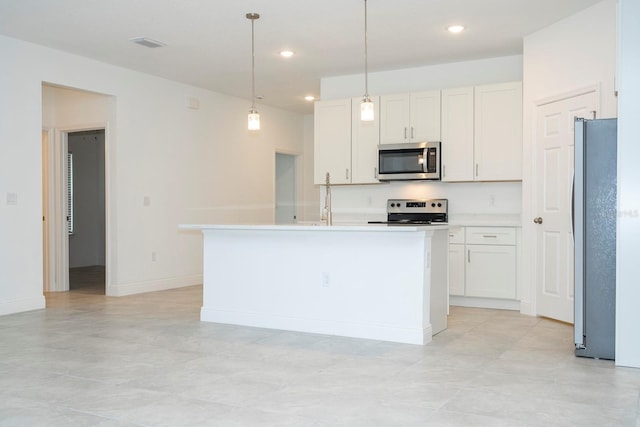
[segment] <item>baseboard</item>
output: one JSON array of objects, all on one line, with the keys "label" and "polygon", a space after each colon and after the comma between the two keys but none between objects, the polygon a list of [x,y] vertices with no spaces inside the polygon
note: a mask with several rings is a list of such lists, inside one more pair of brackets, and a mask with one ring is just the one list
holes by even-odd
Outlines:
[{"label": "baseboard", "polygon": [[450,299],[449,301],[451,306],[473,307],[480,308],[511,310],[520,310],[520,301],[516,300],[511,300],[491,298],[467,297],[450,295]]},{"label": "baseboard", "polygon": [[46,308],[46,301],[44,295],[40,295],[35,297],[30,298],[26,298],[16,299],[4,301],[0,301],[0,315],[4,315],[42,309]]},{"label": "baseboard", "polygon": [[107,286],[106,291],[106,296],[124,296],[150,292],[173,289],[190,286],[198,285],[203,283],[203,275],[194,275],[192,276],[186,276],[167,279],[156,280],[113,285]]},{"label": "baseboard", "polygon": [[281,316],[268,313],[261,313],[201,308],[201,321],[273,329],[311,333],[394,342],[421,345],[431,342],[433,333],[431,325],[423,328],[404,328],[380,324],[352,322],[310,318]]}]

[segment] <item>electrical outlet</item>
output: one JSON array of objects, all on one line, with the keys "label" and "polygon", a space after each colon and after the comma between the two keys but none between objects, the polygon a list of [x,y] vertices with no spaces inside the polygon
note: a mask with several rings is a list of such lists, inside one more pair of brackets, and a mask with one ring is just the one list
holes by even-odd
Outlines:
[{"label": "electrical outlet", "polygon": [[157,258],[156,256],[156,252],[154,251],[152,251],[151,254],[151,261],[154,262],[155,262]]},{"label": "electrical outlet", "polygon": [[489,198],[489,205],[491,206],[495,206],[495,195],[490,195]]},{"label": "electrical outlet", "polygon": [[327,272],[323,272],[322,275],[322,286],[325,287],[329,287],[330,283],[330,278],[328,273]]}]

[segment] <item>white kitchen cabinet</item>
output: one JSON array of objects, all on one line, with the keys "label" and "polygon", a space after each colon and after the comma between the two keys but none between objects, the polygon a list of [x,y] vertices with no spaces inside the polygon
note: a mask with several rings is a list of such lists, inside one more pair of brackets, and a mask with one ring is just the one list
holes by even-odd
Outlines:
[{"label": "white kitchen cabinet", "polygon": [[440,141],[441,135],[440,129],[441,111],[441,94],[439,90],[410,93],[386,95],[380,96],[380,144],[433,141]]},{"label": "white kitchen cabinet", "polygon": [[475,115],[474,134],[475,180],[486,181],[506,181],[522,179],[522,82],[511,82],[510,83],[487,85],[475,87]]},{"label": "white kitchen cabinet", "polygon": [[331,184],[346,184],[351,182],[350,176],[351,162],[351,99],[338,99],[340,100],[319,101],[314,104],[314,184],[325,184],[326,178],[326,172],[330,174]]},{"label": "white kitchen cabinet", "polygon": [[451,227],[449,231],[449,291],[450,295],[460,296],[464,296],[465,292],[465,227]]},{"label": "white kitchen cabinet", "polygon": [[364,121],[360,120],[360,106],[362,97],[352,98],[352,125],[351,148],[351,183],[356,184],[379,183],[377,176],[378,154],[377,150],[380,140],[379,126],[380,120],[379,107],[380,97],[372,95],[371,99],[374,104],[374,121]]},{"label": "white kitchen cabinet", "polygon": [[377,146],[379,142],[379,113],[376,109],[379,105],[379,97],[371,97],[376,108],[375,115],[376,119],[371,122],[361,122],[360,117],[360,98],[319,101],[315,103],[314,112],[314,183],[322,185],[326,183],[326,173],[330,173],[330,183],[335,184],[354,184],[377,183]]},{"label": "white kitchen cabinet", "polygon": [[516,247],[503,245],[480,245],[466,244],[466,282],[465,295],[473,297],[503,298],[516,299]]},{"label": "white kitchen cabinet", "polygon": [[474,91],[472,86],[464,88],[448,89],[442,91],[442,129],[441,160],[442,180],[451,182],[460,181],[474,181],[474,129]]},{"label": "white kitchen cabinet", "polygon": [[[475,297],[487,299],[504,299],[515,300],[517,296],[517,233],[515,227],[461,227],[454,232],[450,232],[449,250],[450,256],[450,295],[464,297]],[[490,305],[481,305],[487,307]]]},{"label": "white kitchen cabinet", "polygon": [[522,82],[511,82],[506,83],[442,90],[442,180],[450,182],[463,181],[510,181],[522,179]]}]

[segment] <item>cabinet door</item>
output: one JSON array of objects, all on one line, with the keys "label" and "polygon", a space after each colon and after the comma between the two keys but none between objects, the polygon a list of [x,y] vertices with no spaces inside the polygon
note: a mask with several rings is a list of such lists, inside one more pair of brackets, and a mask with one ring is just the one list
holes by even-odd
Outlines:
[{"label": "cabinet door", "polygon": [[326,173],[330,174],[331,184],[341,184],[350,183],[351,155],[351,99],[340,99],[342,100],[319,101],[315,103],[314,110],[314,184],[325,184]]},{"label": "cabinet door", "polygon": [[402,143],[409,142],[410,122],[410,94],[404,94],[384,95],[380,96],[380,143],[384,144],[395,143]]},{"label": "cabinet door", "polygon": [[465,296],[465,248],[464,244],[449,244],[449,294],[452,295]]},{"label": "cabinet door", "polygon": [[410,99],[410,139],[415,142],[432,141],[441,141],[441,94],[439,90],[435,91],[431,91],[412,93]]},{"label": "cabinet door", "polygon": [[479,86],[475,88],[475,148],[474,152],[476,165],[475,180],[490,181],[522,180],[522,82],[512,82],[510,83]]},{"label": "cabinet door", "polygon": [[351,149],[351,162],[352,168],[351,179],[351,183],[355,184],[378,183],[377,176],[377,165],[378,161],[377,148],[380,138],[379,126],[380,120],[379,108],[380,97],[372,95],[371,99],[374,104],[374,121],[363,122],[360,118],[360,105],[362,98],[352,98],[352,126]]},{"label": "cabinet door", "polygon": [[516,299],[516,247],[503,245],[466,245],[466,296]]},{"label": "cabinet door", "polygon": [[474,135],[473,127],[474,123],[473,106],[473,87],[442,90],[442,142],[441,146],[442,152],[442,180],[451,182],[456,181],[472,181],[474,177],[474,145],[473,141]]}]

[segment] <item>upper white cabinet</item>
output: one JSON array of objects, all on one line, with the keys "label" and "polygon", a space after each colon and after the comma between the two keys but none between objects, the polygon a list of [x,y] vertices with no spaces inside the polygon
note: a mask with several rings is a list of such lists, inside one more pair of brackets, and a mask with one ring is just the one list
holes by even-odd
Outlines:
[{"label": "upper white cabinet", "polygon": [[522,82],[512,82],[501,84],[497,84],[442,90],[442,157],[443,181],[505,181],[522,179]]},{"label": "upper white cabinet", "polygon": [[380,142],[380,135],[379,131],[380,117],[379,111],[380,97],[372,95],[371,99],[374,104],[374,121],[364,121],[360,120],[360,105],[363,97],[352,98],[352,113],[351,160],[352,173],[351,174],[351,183],[355,184],[378,183],[377,176],[378,155],[377,148]]},{"label": "upper white cabinet", "polygon": [[485,181],[522,180],[522,82],[517,82],[480,86],[475,88],[475,160],[477,167],[475,179]]},{"label": "upper white cabinet", "polygon": [[377,177],[377,146],[379,142],[379,97],[371,97],[376,109],[375,114],[376,120],[369,122],[361,122],[360,117],[360,98],[320,101],[316,102],[314,108],[314,184],[326,184],[326,173],[330,173],[330,183],[335,184],[353,184],[378,183]]},{"label": "upper white cabinet", "polygon": [[438,90],[380,96],[380,144],[431,141],[440,141],[440,110],[441,94]]},{"label": "upper white cabinet", "polygon": [[442,181],[473,181],[474,156],[473,125],[474,117],[473,86],[463,88],[442,90],[442,130],[441,159]]},{"label": "upper white cabinet", "polygon": [[351,155],[351,99],[341,99],[339,100],[319,101],[314,104],[314,184],[325,184],[326,178],[326,172],[330,174],[331,184],[343,184],[350,183]]}]

